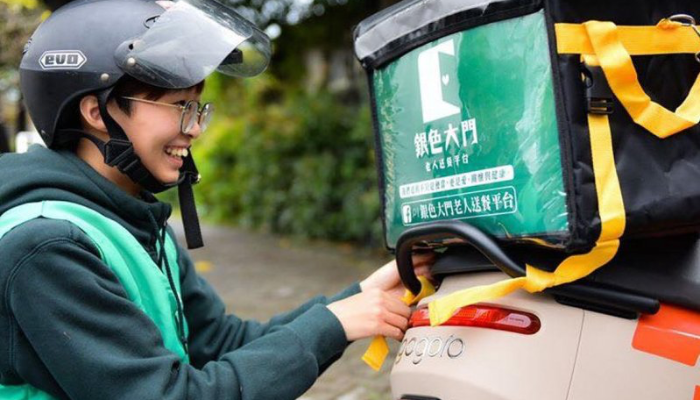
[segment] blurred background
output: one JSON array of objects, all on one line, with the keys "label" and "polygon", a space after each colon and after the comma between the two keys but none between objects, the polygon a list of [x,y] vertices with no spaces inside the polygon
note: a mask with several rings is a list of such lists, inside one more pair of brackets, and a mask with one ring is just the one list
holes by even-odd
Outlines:
[{"label": "blurred background", "polygon": [[[317,294],[330,294],[365,276],[392,258],[383,248],[373,137],[366,76],[353,54],[352,33],[358,22],[397,1],[393,0],[221,0],[260,27],[273,39],[273,56],[269,69],[261,76],[243,81],[216,74],[207,80],[203,99],[215,103],[218,111],[210,129],[195,144],[193,149],[203,180],[195,189],[199,209],[205,223],[205,249],[193,251],[199,272],[215,285],[230,310],[245,318],[264,319],[288,309]],[[0,0],[0,152],[13,151],[16,133],[33,130],[20,101],[18,69],[23,46],[40,21],[69,0]],[[369,342],[363,341],[352,345],[344,359],[332,367],[302,399],[309,400],[389,399],[388,363],[378,375],[359,360]],[[176,203],[175,193],[167,193],[164,198]]]}]

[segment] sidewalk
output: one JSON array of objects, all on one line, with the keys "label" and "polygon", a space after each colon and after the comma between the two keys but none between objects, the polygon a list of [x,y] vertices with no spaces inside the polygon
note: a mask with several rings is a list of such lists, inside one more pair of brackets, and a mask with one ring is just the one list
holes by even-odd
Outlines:
[{"label": "sidewalk", "polygon": [[[330,295],[365,277],[392,257],[356,253],[352,249],[331,245],[299,243],[272,236],[223,227],[202,226],[206,247],[190,252],[197,265],[199,273],[213,285],[226,304],[228,312],[233,312],[242,318],[264,320],[278,313],[289,310],[318,294]],[[360,360],[370,341],[364,340],[350,346],[342,359],[332,366],[300,400],[390,400],[389,379],[390,364],[388,360],[380,373],[375,373]],[[181,225],[179,221],[170,221],[183,244]],[[392,341],[392,350],[396,350],[398,344]]]}]

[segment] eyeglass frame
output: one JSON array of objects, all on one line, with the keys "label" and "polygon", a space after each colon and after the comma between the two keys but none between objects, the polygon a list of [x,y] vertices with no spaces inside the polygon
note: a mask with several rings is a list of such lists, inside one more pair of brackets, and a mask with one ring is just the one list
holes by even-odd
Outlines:
[{"label": "eyeglass frame", "polygon": [[[180,123],[180,132],[187,135],[194,126],[194,124],[188,127],[184,126],[185,122],[185,118],[187,110],[192,104],[196,104],[196,120],[195,120],[200,127],[200,131],[204,132],[208,126],[209,122],[203,127],[202,126],[203,115],[208,116],[212,116],[215,109],[213,103],[209,102],[201,104],[198,100],[189,100],[183,105],[174,104],[127,96],[120,96],[123,99],[140,102],[150,104],[167,106],[173,108],[178,108],[181,110]],[[204,114],[206,110],[207,114]]]}]

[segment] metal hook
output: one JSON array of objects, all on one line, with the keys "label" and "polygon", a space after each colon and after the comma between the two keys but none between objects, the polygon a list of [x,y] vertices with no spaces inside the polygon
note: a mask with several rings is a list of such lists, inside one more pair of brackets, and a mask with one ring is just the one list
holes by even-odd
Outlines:
[{"label": "metal hook", "polygon": [[[696,24],[695,18],[689,15],[685,14],[675,14],[670,17],[666,18],[666,20],[679,23],[685,26],[690,26],[693,30],[698,36],[700,39],[700,30]],[[695,58],[698,63],[700,63],[700,52],[695,53]]]},{"label": "metal hook", "polygon": [[665,19],[673,22],[677,22],[682,24],[685,26],[695,26],[696,23],[695,18],[687,14],[675,14]]}]

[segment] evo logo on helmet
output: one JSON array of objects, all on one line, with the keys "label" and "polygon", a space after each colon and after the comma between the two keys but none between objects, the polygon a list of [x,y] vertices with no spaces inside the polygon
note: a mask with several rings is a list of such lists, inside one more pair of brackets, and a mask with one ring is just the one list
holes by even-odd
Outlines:
[{"label": "evo logo on helmet", "polygon": [[40,59],[40,64],[43,69],[48,70],[52,69],[73,70],[81,68],[87,60],[85,56],[81,51],[75,50],[68,50],[64,51],[48,51],[43,53]]},{"label": "evo logo on helmet", "polygon": [[411,361],[413,365],[417,365],[427,358],[443,358],[456,359],[462,356],[465,349],[465,345],[462,339],[451,336],[445,340],[439,336],[418,338],[416,337],[403,341],[399,349],[395,363],[398,364],[401,360],[405,358]]},{"label": "evo logo on helmet", "polygon": [[456,69],[452,78],[450,73],[441,71],[441,57],[450,56],[455,59],[455,49],[454,40],[450,39],[422,52],[418,56],[418,65],[419,81],[422,109],[423,122],[428,123],[432,121],[460,113],[461,108],[444,100],[443,93],[443,85],[446,89],[452,80],[454,86],[456,77]]}]

